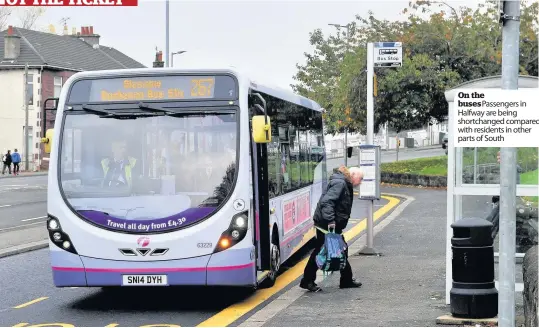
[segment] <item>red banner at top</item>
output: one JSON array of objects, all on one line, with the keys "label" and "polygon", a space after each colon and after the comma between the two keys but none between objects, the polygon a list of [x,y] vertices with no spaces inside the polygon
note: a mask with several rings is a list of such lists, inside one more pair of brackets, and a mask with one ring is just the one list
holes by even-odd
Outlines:
[{"label": "red banner at top", "polygon": [[0,6],[41,6],[45,7],[62,6],[96,6],[100,7],[125,6],[138,6],[138,0],[0,0]]}]

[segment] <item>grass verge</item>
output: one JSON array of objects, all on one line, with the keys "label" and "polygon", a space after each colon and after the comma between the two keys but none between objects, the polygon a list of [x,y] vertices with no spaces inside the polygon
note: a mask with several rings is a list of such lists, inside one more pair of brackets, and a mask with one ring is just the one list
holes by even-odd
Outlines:
[{"label": "grass verge", "polygon": [[421,158],[417,159],[407,160],[389,163],[382,163],[381,168],[382,172],[398,173],[405,174],[412,174],[430,176],[447,176],[447,156],[439,156],[437,157]]},{"label": "grass verge", "polygon": [[[447,176],[447,156],[440,156],[438,157],[422,158],[410,160],[406,160],[389,163],[383,163],[381,166],[382,172],[420,175],[431,176]],[[521,185],[537,185],[539,180],[539,170],[526,172],[521,174]],[[523,199],[531,202],[536,205],[537,205],[539,201],[538,197],[523,197]]]}]

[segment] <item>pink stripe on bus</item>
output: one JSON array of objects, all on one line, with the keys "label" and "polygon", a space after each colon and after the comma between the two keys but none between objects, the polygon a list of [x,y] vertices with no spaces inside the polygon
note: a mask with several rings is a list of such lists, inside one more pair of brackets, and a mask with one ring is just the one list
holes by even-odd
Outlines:
[{"label": "pink stripe on bus", "polygon": [[52,269],[57,271],[88,272],[108,272],[131,273],[141,273],[164,272],[187,272],[206,271],[204,270],[213,271],[225,271],[242,269],[254,266],[253,262],[249,263],[240,265],[231,266],[211,267],[206,268],[202,267],[188,268],[138,268],[135,269],[131,268],[120,269],[122,268],[90,268],[64,267],[52,267]]}]

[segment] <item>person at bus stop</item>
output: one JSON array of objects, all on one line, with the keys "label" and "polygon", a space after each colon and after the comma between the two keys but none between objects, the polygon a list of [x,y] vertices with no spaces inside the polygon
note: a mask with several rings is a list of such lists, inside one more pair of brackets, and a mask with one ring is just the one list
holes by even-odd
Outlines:
[{"label": "person at bus stop", "polygon": [[127,156],[126,142],[122,140],[117,140],[112,143],[112,157],[106,158],[101,161],[104,175],[104,186],[110,187],[119,186],[131,186],[132,182],[133,170],[137,163],[136,159],[130,156]]},{"label": "person at bus stop", "polygon": [[[346,227],[351,213],[353,202],[353,188],[357,186],[361,183],[363,176],[362,170],[358,167],[348,168],[342,166],[336,169],[330,178],[327,189],[318,202],[313,218],[315,226],[321,229],[327,230],[332,226],[337,234],[341,234]],[[316,257],[324,244],[325,238],[325,234],[316,228],[316,243],[305,268],[303,277],[300,283],[301,288],[314,292],[321,291],[321,288],[315,283],[317,270]],[[346,267],[340,273],[340,288],[357,288],[363,285],[354,279],[351,267],[347,259]]]}]

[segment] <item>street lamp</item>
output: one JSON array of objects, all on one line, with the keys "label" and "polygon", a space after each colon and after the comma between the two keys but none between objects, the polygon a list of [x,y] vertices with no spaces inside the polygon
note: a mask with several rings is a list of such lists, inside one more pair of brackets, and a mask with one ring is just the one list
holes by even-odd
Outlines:
[{"label": "street lamp", "polygon": [[173,52],[169,55],[171,55],[171,58],[170,67],[174,67],[173,61],[174,55],[181,54],[185,53],[187,51],[176,51],[178,52]]},{"label": "street lamp", "polygon": [[337,24],[331,23],[327,25],[332,26],[333,26],[337,28],[337,29],[342,28],[346,28],[347,30],[347,35],[346,33],[347,39],[347,41],[349,41],[350,35],[350,24],[344,25]]},{"label": "street lamp", "polygon": [[166,13],[165,17],[166,27],[166,63],[165,67],[167,67],[171,66],[169,60],[169,53],[170,55],[169,48],[169,0],[166,0]]}]

